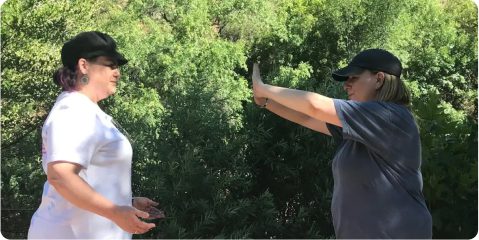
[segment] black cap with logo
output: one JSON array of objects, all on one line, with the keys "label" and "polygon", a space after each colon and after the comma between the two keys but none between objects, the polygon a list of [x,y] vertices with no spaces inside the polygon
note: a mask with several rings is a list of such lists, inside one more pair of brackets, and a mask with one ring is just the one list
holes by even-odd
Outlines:
[{"label": "black cap with logo", "polygon": [[402,70],[402,65],[399,59],[391,53],[385,50],[381,49],[369,49],[363,51],[356,55],[346,67],[339,69],[332,73],[333,79],[337,81],[346,81],[349,76],[362,73],[364,70],[377,71],[381,71],[395,76],[400,77]]},{"label": "black cap with logo", "polygon": [[101,56],[111,57],[112,59],[116,61],[119,66],[126,64],[128,61],[125,57],[116,50],[116,43],[113,38],[106,34],[96,31],[90,31],[88,32],[83,32],[77,35],[63,45],[61,52],[61,58],[63,65],[73,70],[75,67],[79,59],[82,58],[88,59]]}]

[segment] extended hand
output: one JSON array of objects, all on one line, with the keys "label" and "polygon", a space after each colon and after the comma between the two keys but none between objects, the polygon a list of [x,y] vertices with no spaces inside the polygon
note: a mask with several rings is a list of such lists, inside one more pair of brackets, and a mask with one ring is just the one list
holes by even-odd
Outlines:
[{"label": "extended hand", "polygon": [[113,212],[113,216],[111,218],[112,221],[116,223],[119,227],[128,232],[134,234],[141,234],[145,233],[156,225],[153,223],[147,223],[140,220],[140,218],[149,218],[149,213],[141,211],[133,207],[127,206],[117,206]]},{"label": "extended hand", "polygon": [[133,207],[134,207],[142,211],[148,212],[150,214],[149,215],[148,219],[163,218],[165,217],[164,212],[154,207],[159,205],[158,203],[148,198],[144,197],[134,197],[133,203]]}]

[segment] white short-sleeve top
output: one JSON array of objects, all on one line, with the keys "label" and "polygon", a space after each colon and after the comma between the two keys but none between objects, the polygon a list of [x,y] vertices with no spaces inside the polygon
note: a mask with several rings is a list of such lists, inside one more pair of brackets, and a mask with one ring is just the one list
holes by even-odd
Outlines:
[{"label": "white short-sleeve top", "polygon": [[[77,92],[62,92],[57,99],[43,126],[42,133],[42,164],[44,172],[47,173],[47,164],[56,161],[66,161],[81,165],[83,167],[79,174],[94,190],[114,203],[120,205],[131,205],[132,192],[131,187],[131,176],[132,148],[130,142],[112,123],[112,118],[101,110],[98,105],[93,102],[84,94]],[[43,238],[118,239],[131,238],[131,234],[124,231],[110,220],[94,213],[78,208],[65,199],[46,181],[44,185],[42,200],[39,208],[33,215],[29,232],[29,238]]]}]

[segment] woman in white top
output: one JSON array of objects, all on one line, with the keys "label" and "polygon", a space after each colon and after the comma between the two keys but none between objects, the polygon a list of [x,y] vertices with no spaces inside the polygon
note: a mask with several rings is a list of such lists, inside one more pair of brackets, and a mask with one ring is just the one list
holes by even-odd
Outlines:
[{"label": "woman in white top", "polygon": [[132,198],[131,177],[132,148],[130,142],[114,125],[111,117],[102,111],[96,103],[115,93],[120,76],[119,66],[128,62],[116,49],[116,43],[109,35],[99,32],[82,32],[64,44],[61,53],[63,65],[54,75],[54,82],[63,89],[44,124],[42,131],[42,165],[48,179],[44,186],[41,204],[32,217],[28,238],[95,239],[120,239],[131,238],[133,234],[143,234],[156,225],[142,221],[141,218],[154,218],[163,216],[148,213],[158,212],[157,203],[147,198]]}]

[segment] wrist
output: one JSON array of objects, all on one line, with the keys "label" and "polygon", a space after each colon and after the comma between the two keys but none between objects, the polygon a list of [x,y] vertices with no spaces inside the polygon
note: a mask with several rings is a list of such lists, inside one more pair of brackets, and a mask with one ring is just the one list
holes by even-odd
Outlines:
[{"label": "wrist", "polygon": [[101,215],[107,218],[112,220],[115,219],[118,214],[120,207],[119,205],[114,205],[110,207],[109,207],[107,211],[104,212],[104,214],[98,214]]},{"label": "wrist", "polygon": [[269,98],[266,98],[264,103],[259,106],[261,108],[266,108],[269,102]]}]

